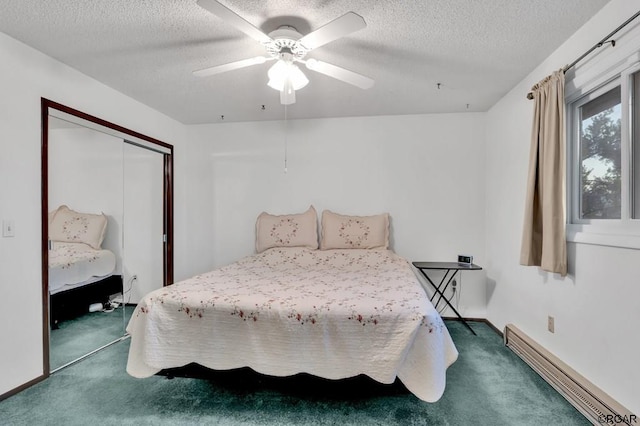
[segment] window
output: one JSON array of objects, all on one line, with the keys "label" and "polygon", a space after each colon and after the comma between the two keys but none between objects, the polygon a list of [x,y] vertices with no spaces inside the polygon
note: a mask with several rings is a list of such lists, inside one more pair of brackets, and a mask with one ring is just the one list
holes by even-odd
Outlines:
[{"label": "window", "polygon": [[632,162],[633,166],[632,173],[633,196],[632,215],[632,219],[640,219],[640,71],[636,71],[630,80],[632,88],[631,93],[631,124],[632,146]]},{"label": "window", "polygon": [[574,100],[570,100],[567,107],[569,128],[568,137],[569,171],[568,184],[568,209],[569,229],[576,224],[582,232],[595,227],[600,234],[635,235],[640,237],[640,174],[640,64],[636,64],[609,77],[608,81]]},{"label": "window", "polygon": [[620,135],[621,119],[621,108],[620,85],[616,87],[578,107],[579,121],[579,208],[578,219],[621,219],[621,139]]}]

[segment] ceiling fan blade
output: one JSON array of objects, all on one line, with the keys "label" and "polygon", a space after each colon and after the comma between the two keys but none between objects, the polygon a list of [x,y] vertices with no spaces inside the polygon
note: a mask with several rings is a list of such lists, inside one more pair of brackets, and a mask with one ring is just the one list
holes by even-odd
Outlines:
[{"label": "ceiling fan blade", "polygon": [[201,7],[232,25],[252,38],[264,44],[271,42],[272,39],[250,23],[225,6],[215,0],[198,0],[197,3]]},{"label": "ceiling fan blade", "polygon": [[353,85],[362,89],[370,89],[374,84],[374,80],[368,77],[340,67],[324,62],[313,59],[308,59],[305,63],[306,67],[311,70],[331,77]]},{"label": "ceiling fan blade", "polygon": [[349,12],[323,26],[315,31],[301,38],[299,41],[306,49],[311,50],[335,40],[356,31],[366,27],[366,23],[363,17],[353,12]]},{"label": "ceiling fan blade", "polygon": [[250,58],[238,61],[220,65],[199,70],[193,72],[194,75],[200,77],[205,77],[222,73],[246,67],[259,64],[266,62],[269,59],[261,55],[256,57]]}]

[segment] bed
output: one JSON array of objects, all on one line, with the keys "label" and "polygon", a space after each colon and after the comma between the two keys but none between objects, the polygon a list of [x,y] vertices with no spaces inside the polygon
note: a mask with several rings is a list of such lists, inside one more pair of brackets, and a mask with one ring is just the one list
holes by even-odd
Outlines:
[{"label": "bed", "polygon": [[49,221],[50,246],[49,253],[49,279],[48,284],[50,299],[50,323],[55,329],[61,320],[73,318],[87,312],[92,303],[108,303],[109,296],[122,292],[122,277],[114,274],[116,267],[116,254],[101,247],[107,221],[106,216],[75,212],[66,206],[61,206],[50,214]]},{"label": "bed", "polygon": [[278,247],[258,246],[258,253],[226,266],[151,292],[142,299],[131,317],[127,330],[131,336],[127,372],[137,378],[149,377],[162,371],[195,363],[211,369],[224,370],[248,367],[260,373],[275,376],[286,376],[305,373],[328,379],[339,379],[365,375],[379,382],[388,384],[400,379],[407,389],[424,401],[433,402],[440,398],[445,388],[447,368],[457,359],[458,353],[443,321],[428,299],[424,290],[408,262],[386,248],[333,248],[326,244],[319,250],[311,246],[283,246]]},{"label": "bed", "polygon": [[94,283],[109,276],[114,272],[116,265],[116,257],[113,252],[103,249],[95,249],[83,243],[69,243],[52,241],[49,253],[49,291],[51,295]]}]

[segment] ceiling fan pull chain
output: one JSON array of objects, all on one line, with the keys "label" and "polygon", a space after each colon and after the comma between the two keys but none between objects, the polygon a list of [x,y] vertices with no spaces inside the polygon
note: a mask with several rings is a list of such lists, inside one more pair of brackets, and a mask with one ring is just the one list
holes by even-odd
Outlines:
[{"label": "ceiling fan pull chain", "polygon": [[284,123],[284,133],[285,131],[284,140],[284,173],[286,174],[288,170],[287,168],[288,144],[288,136],[287,119],[287,115],[288,107],[285,103],[284,108],[284,113],[285,111],[284,118],[285,118]]}]

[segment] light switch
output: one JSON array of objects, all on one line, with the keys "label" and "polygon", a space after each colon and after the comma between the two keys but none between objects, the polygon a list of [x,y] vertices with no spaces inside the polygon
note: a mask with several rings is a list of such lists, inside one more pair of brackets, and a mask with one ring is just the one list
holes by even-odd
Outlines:
[{"label": "light switch", "polygon": [[15,233],[14,225],[14,221],[12,220],[3,220],[2,225],[3,223],[3,237],[14,237]]}]

